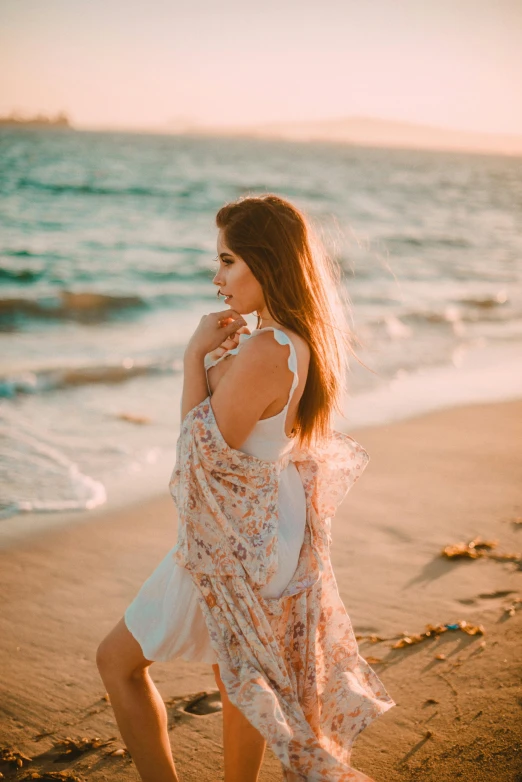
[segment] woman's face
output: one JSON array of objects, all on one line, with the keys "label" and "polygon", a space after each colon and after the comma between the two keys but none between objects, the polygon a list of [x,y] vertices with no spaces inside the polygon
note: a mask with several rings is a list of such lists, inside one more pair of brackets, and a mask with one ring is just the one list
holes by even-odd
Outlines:
[{"label": "woman's face", "polygon": [[241,258],[233,253],[226,245],[224,231],[220,228],[217,239],[217,248],[219,267],[212,283],[219,287],[221,293],[226,294],[228,298],[224,299],[224,303],[229,304],[231,308],[241,314],[248,314],[256,311],[261,312],[264,308],[265,304],[261,286],[255,278],[248,266]]}]

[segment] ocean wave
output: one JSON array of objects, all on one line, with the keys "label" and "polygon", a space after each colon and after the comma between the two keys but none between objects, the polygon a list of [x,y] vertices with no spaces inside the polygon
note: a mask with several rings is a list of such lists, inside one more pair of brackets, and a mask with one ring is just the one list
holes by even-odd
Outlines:
[{"label": "ocean wave", "polygon": [[9,517],[22,512],[52,512],[76,510],[91,510],[105,503],[107,499],[105,486],[99,481],[81,471],[78,466],[64,453],[25,424],[10,418],[5,411],[0,420],[0,433],[2,437],[2,448],[0,452],[0,470],[9,474],[10,497],[5,495],[0,502],[0,519]]},{"label": "ocean wave", "polygon": [[504,305],[508,302],[508,297],[506,291],[499,291],[497,294],[489,296],[480,297],[464,298],[459,300],[460,303],[482,309],[489,309]]},{"label": "ocean wave", "polygon": [[401,320],[406,321],[435,324],[460,322],[475,323],[479,321],[509,321],[521,315],[507,309],[503,310],[500,306],[497,310],[494,304],[481,305],[480,300],[469,299],[460,301],[455,304],[448,303],[439,310],[409,311],[400,315]]},{"label": "ocean wave", "polygon": [[0,266],[0,282],[5,281],[19,283],[31,283],[41,278],[44,273],[44,269],[29,269],[31,268],[11,269]]},{"label": "ocean wave", "polygon": [[427,233],[424,237],[419,237],[397,234],[386,237],[382,237],[382,242],[385,246],[389,244],[403,245],[422,248],[423,247],[444,247],[461,249],[465,249],[472,246],[470,242],[463,238],[444,236],[431,236]]},{"label": "ocean wave", "polygon": [[435,325],[442,324],[475,323],[479,321],[501,321],[508,322],[520,318],[522,313],[514,311],[513,308],[502,307],[509,302],[507,295],[503,291],[491,296],[465,298],[452,303],[448,303],[439,309],[408,310],[394,314],[376,316],[369,319],[366,324],[370,326],[385,326],[389,331],[391,336],[405,336],[410,325],[421,324],[428,324]]},{"label": "ocean wave", "polygon": [[140,186],[132,186],[124,188],[119,188],[103,186],[92,184],[79,184],[42,182],[25,178],[21,178],[18,183],[18,187],[24,189],[34,189],[59,194],[63,193],[83,195],[120,196],[139,196],[168,197],[176,194],[170,191],[156,189]]},{"label": "ocean wave", "polygon": [[54,294],[37,298],[28,298],[12,297],[0,299],[0,321],[20,315],[42,318],[68,318],[78,320],[98,321],[105,318],[114,311],[132,308],[142,308],[147,306],[147,302],[141,297],[136,295],[114,295],[92,292],[73,292],[62,290]]},{"label": "ocean wave", "polygon": [[193,266],[188,274],[172,268],[143,268],[133,270],[133,274],[141,279],[148,280],[152,282],[165,281],[181,281],[198,282],[202,280],[210,283],[215,275],[215,270],[201,266]]},{"label": "ocean wave", "polygon": [[150,241],[132,242],[122,239],[115,241],[101,241],[93,239],[86,239],[81,244],[82,247],[103,251],[122,250],[140,250],[161,252],[170,255],[188,255],[201,256],[205,251],[203,247],[186,246],[174,244],[166,244],[159,242]]},{"label": "ocean wave", "polygon": [[3,254],[18,257],[33,257],[34,254],[30,251],[26,250],[3,250]]},{"label": "ocean wave", "polygon": [[120,363],[66,367],[41,368],[36,370],[31,370],[0,376],[0,398],[12,398],[22,394],[36,394],[92,384],[113,384],[125,382],[139,376],[149,376],[163,374],[175,374],[181,372],[183,363],[176,359],[157,361],[140,361],[128,358]]},{"label": "ocean wave", "polygon": [[1,255],[13,257],[34,258],[38,258],[65,259],[65,256],[56,253],[42,252],[34,252],[30,250],[24,249],[13,250],[11,249],[1,249]]}]

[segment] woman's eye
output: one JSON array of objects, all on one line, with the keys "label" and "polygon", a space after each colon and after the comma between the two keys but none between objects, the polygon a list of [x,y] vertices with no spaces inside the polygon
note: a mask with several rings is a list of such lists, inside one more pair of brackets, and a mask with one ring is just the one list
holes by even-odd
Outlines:
[{"label": "woman's eye", "polygon": [[[231,265],[233,264],[233,260],[222,259],[223,264],[227,265]],[[212,262],[213,266],[218,267],[220,262],[218,258],[214,258]]]}]

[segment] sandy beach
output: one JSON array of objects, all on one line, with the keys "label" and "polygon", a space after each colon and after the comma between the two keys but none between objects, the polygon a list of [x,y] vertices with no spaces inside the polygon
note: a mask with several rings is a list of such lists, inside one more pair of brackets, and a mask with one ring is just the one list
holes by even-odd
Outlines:
[{"label": "sandy beach", "polygon": [[[352,764],[380,782],[452,782],[456,780],[510,782],[522,779],[521,661],[522,611],[522,519],[522,400],[449,408],[397,423],[356,430],[352,435],[370,452],[371,461],[363,476],[347,496],[333,522],[332,559],[340,593],[359,637],[361,654],[371,662],[397,704],[358,737]],[[21,779],[32,774],[64,770],[63,779],[136,781],[137,773],[128,754],[111,754],[123,746],[95,664],[95,649],[176,538],[176,512],[166,487],[163,495],[120,510],[106,509],[56,518],[60,524],[25,537],[13,534],[16,520],[0,529],[0,687],[0,769],[5,779]],[[211,666],[177,660],[152,666],[152,675],[168,707],[171,741],[180,779],[210,782],[223,779],[221,713],[210,709],[213,697],[203,698],[191,713],[189,705],[216,688]],[[442,548],[479,537],[498,546],[479,550],[490,556],[447,559],[441,555]],[[456,625],[459,621],[479,630],[474,634],[451,628],[434,637],[393,649],[404,634],[422,634],[428,625]],[[259,780],[276,782],[282,778],[278,760],[268,749]],[[518,553],[518,559],[498,556]]]}]

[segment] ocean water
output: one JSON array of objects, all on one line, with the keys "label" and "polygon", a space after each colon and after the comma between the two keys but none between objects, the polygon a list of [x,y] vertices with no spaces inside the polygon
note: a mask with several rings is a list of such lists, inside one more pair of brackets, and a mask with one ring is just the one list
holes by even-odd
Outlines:
[{"label": "ocean water", "polygon": [[382,423],[445,405],[522,395],[522,158],[363,148],[338,144],[42,130],[1,130],[0,135],[0,518],[23,512],[92,509],[121,492],[131,495],[138,485],[168,485],[178,432],[183,349],[203,313],[227,308],[216,297],[211,260],[216,254],[215,212],[226,202],[241,195],[271,191],[295,201],[322,230],[325,243],[340,265],[351,304],[353,328],[361,343],[357,355],[370,370],[352,360],[343,427],[352,430],[370,423]]}]

